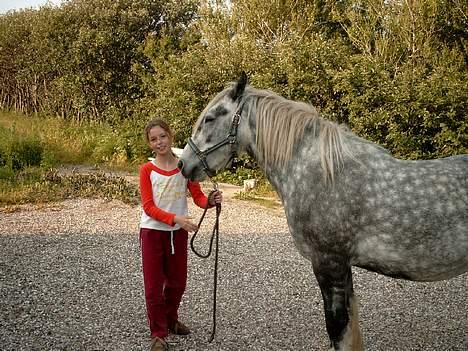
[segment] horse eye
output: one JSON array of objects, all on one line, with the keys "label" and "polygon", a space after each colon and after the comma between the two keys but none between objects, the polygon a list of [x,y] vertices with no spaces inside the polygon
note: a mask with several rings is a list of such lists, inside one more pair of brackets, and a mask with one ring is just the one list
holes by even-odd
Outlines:
[{"label": "horse eye", "polygon": [[215,117],[211,115],[209,115],[205,117],[205,123],[211,122],[215,120]]}]

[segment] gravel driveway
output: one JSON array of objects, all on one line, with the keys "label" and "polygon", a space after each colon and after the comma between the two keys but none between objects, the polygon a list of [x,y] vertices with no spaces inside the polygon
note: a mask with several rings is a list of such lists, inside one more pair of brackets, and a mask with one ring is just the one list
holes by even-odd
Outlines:
[{"label": "gravel driveway", "polygon": [[[145,312],[138,235],[139,208],[112,201],[75,199],[52,205],[37,207],[26,206],[22,211],[0,214],[0,351],[35,350],[103,350],[128,351],[147,350],[149,343]],[[221,231],[217,334],[213,343],[207,343],[211,330],[212,290],[212,260],[201,260],[191,253],[189,265],[189,284],[181,309],[181,318],[194,332],[188,337],[171,337],[171,350],[224,350],[228,351],[261,350],[328,350],[320,292],[309,263],[298,255],[289,236],[284,216],[252,204],[232,199],[226,199],[221,218]],[[361,324],[366,350],[386,351],[403,350],[439,351],[446,350],[467,350],[467,274],[449,281],[426,284],[394,280],[355,268],[355,289],[359,297]],[[207,246],[213,215],[207,221],[197,246],[203,250]],[[190,210],[196,219],[202,212],[191,205]]]}]

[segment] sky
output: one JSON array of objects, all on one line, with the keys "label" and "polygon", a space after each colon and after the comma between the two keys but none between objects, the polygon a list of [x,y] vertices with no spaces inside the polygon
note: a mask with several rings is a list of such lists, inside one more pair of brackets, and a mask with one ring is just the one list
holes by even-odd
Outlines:
[{"label": "sky", "polygon": [[[49,1],[47,0],[0,0],[0,13],[5,13],[10,10],[17,10],[22,8],[26,8],[33,7],[37,8],[40,6],[44,5]],[[61,0],[48,0],[53,4],[59,4]]]}]

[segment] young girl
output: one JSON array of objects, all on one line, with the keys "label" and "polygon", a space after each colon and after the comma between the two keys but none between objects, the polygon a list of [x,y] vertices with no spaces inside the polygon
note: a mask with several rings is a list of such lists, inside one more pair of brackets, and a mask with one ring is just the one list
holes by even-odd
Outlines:
[{"label": "young girl", "polygon": [[165,121],[157,119],[150,122],[145,129],[145,135],[149,145],[155,156],[155,160],[145,163],[140,170],[140,188],[143,210],[140,225],[140,237],[145,294],[148,320],[152,339],[151,351],[164,351],[169,349],[165,339],[169,332],[179,335],[185,335],[190,333],[190,329],[178,320],[178,308],[186,286],[187,276],[188,232],[196,231],[197,227],[187,215],[188,211],[186,190],[189,190],[196,205],[202,208],[214,206],[222,201],[222,192],[216,192],[208,199],[201,189],[199,183],[189,181],[183,177],[177,166],[178,160],[172,151],[173,133]]}]

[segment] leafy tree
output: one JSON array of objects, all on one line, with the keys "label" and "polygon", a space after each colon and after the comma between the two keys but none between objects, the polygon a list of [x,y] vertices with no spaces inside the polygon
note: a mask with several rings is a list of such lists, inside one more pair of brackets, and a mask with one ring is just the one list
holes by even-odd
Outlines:
[{"label": "leafy tree", "polygon": [[456,46],[441,42],[439,32],[444,32],[444,28],[438,28],[441,9],[438,1],[393,1],[367,0],[361,2],[358,8],[350,8],[347,14],[349,25],[346,30],[359,53],[351,58],[346,70],[336,75],[336,86],[344,97],[343,101],[347,106],[351,127],[359,134],[369,138],[387,147],[398,156],[406,158],[427,158],[467,152],[466,124],[467,120],[463,101],[466,101],[468,92],[462,87],[467,78],[467,72],[463,54]]},{"label": "leafy tree", "polygon": [[251,81],[256,87],[270,89],[288,98],[312,103],[328,118],[349,124],[355,132],[388,148],[398,156],[408,158],[429,158],[467,152],[466,82],[467,78],[466,29],[466,4],[459,0],[341,0],[277,0],[268,2],[257,0],[169,0],[68,0],[59,7],[44,6],[40,9],[15,12],[0,16],[0,102],[2,107],[27,112],[43,112],[73,119],[112,123],[118,132],[117,146],[130,158],[142,153],[141,130],[148,119],[155,116],[165,117],[177,132],[177,146],[183,146],[194,122],[210,99],[243,70],[248,72]]},{"label": "leafy tree", "polygon": [[[6,61],[3,70],[17,82],[17,88],[6,91],[4,100],[17,101],[21,98],[22,104],[19,109],[26,111],[36,111],[38,106],[47,112],[57,113],[64,117],[97,121],[106,120],[117,121],[132,113],[134,101],[142,96],[140,77],[131,68],[137,63],[145,64],[145,57],[139,49],[149,35],[159,37],[172,25],[170,21],[185,21],[195,14],[195,1],[185,0],[181,6],[180,1],[144,0],[69,0],[57,9],[46,6],[37,11],[32,10],[15,12],[0,17],[2,42],[0,54],[0,60]],[[8,56],[12,51],[19,54],[11,61]],[[2,106],[17,108],[19,107],[11,102]],[[42,94],[37,95],[38,88]]]}]

